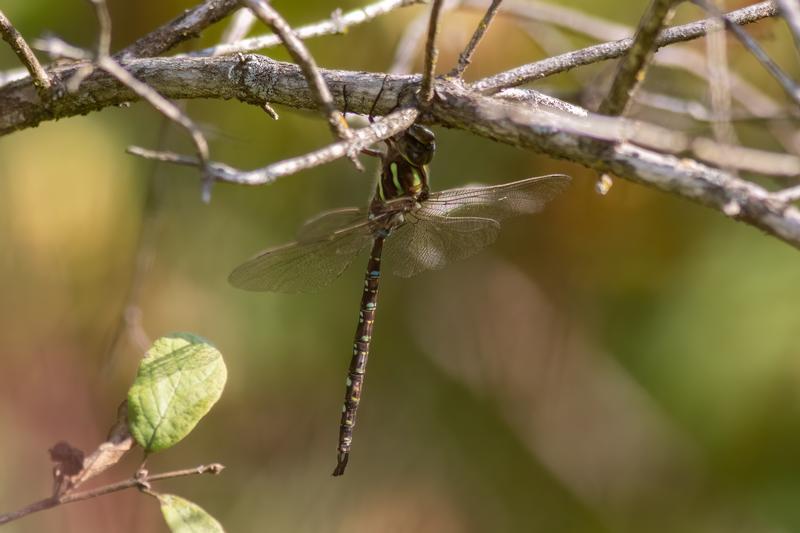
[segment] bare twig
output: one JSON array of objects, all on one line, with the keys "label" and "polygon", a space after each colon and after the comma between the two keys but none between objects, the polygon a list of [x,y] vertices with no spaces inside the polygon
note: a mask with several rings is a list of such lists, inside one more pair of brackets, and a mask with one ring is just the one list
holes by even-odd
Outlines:
[{"label": "bare twig", "polygon": [[215,475],[220,473],[224,468],[222,464],[215,463],[187,469],[173,471],[152,475],[139,476],[86,491],[69,493],[63,496],[47,498],[33,503],[19,510],[0,515],[0,525],[8,523],[31,514],[58,506],[94,498],[132,488],[146,488],[148,483],[164,480],[196,475],[210,474]]},{"label": "bare twig", "polygon": [[422,81],[420,91],[420,99],[423,103],[427,103],[431,101],[433,96],[433,84],[438,54],[438,49],[436,45],[436,39],[438,35],[441,11],[443,0],[433,0],[429,21],[428,28],[425,51],[425,58]]},{"label": "bare twig", "polygon": [[[503,14],[512,17],[517,20],[530,20],[542,22],[567,28],[572,31],[592,36],[603,35],[599,40],[617,40],[629,37],[632,33],[631,28],[625,25],[609,21],[600,17],[588,14],[578,9],[572,8],[556,3],[534,0],[506,0],[503,5]],[[463,0],[464,8],[485,10],[486,0]]]},{"label": "bare twig", "polygon": [[197,36],[202,30],[224,18],[233,11],[240,7],[239,0],[207,0],[201,4],[189,10],[120,51],[118,56],[124,59],[139,57],[151,57],[159,55],[173,48],[180,43]]},{"label": "bare twig", "polygon": [[[412,72],[417,50],[424,37],[428,24],[429,15],[427,12],[416,17],[406,26],[398,43],[395,48],[395,52],[393,60],[388,72],[391,74],[409,74]],[[446,1],[443,10],[448,10],[448,4]]]},{"label": "bare twig", "polygon": [[[421,3],[426,0],[382,0],[351,11],[334,18],[294,29],[294,31],[298,38],[304,40],[315,37],[340,33],[346,31],[349,27],[367,22],[377,17],[391,12],[396,9]],[[282,42],[280,37],[274,33],[221,44],[186,55],[197,56],[221,55],[250,52],[276,46]]]},{"label": "bare twig", "polygon": [[99,29],[98,34],[97,57],[106,57],[110,55],[111,35],[111,18],[105,0],[88,0],[92,5],[95,11],[95,15],[98,21]]},{"label": "bare twig", "polygon": [[469,65],[476,49],[485,34],[498,11],[502,0],[492,0],[491,4],[485,13],[464,51],[460,54],[458,62],[449,75],[455,77],[461,77],[466,69]]},{"label": "bare twig", "polygon": [[642,17],[630,48],[618,64],[612,85],[606,97],[600,105],[599,113],[609,115],[623,115],[632,95],[643,80],[647,68],[655,51],[656,38],[671,17],[674,0],[652,0],[648,8]]},{"label": "bare twig", "polygon": [[[220,41],[220,45],[228,45],[242,40],[252,28],[257,20],[251,10],[245,9],[241,9],[233,14],[229,24],[221,36]],[[220,55],[213,53],[209,55]]]},{"label": "bare twig", "polygon": [[800,49],[800,4],[792,0],[775,0],[780,10],[781,15],[787,23],[794,39],[796,48]]},{"label": "bare twig", "polygon": [[[309,85],[312,89],[320,109],[324,112],[328,120],[329,127],[336,137],[343,140],[350,139],[352,134],[343,115],[335,106],[331,92],[321,75],[314,59],[306,47],[279,13],[263,0],[242,0],[243,4],[250,8],[259,19],[266,24],[279,36],[291,55],[300,66]],[[355,154],[352,159],[356,162]]]},{"label": "bare twig", "polygon": [[[351,140],[342,141],[304,155],[288,159],[251,171],[242,171],[221,163],[211,162],[208,166],[210,173],[216,180],[235,184],[255,186],[272,183],[279,178],[324,164],[360,151],[374,143],[384,140],[410,127],[418,117],[418,110],[411,108],[399,110],[388,115],[381,120],[354,131]],[[188,166],[198,166],[201,162],[196,158],[168,152],[158,152],[131,146],[127,152],[144,158]]]},{"label": "bare twig", "polygon": [[[722,143],[733,145],[738,143],[735,131],[731,123],[731,83],[727,52],[727,33],[720,31],[711,31],[707,37],[706,42],[708,72],[711,106],[713,114],[712,129],[715,139]],[[732,169],[723,163],[722,168]],[[722,20],[719,28],[723,27]]]},{"label": "bare twig", "polygon": [[727,15],[723,13],[712,3],[705,0],[691,0],[696,4],[713,15],[716,18],[722,19],[727,29],[731,31],[734,35],[778,82],[781,86],[786,94],[798,105],[800,105],[800,88],[767,54],[760,45],[731,18],[731,14]]},{"label": "bare twig", "polygon": [[[630,49],[634,39],[622,39],[617,41],[592,46],[519,67],[475,82],[470,87],[485,94],[492,94],[504,88],[516,86],[582,66],[620,57]],[[679,42],[683,42],[704,36],[715,25],[715,17],[667,29],[660,33],[656,41],[656,48]],[[729,13],[726,20],[738,25],[748,24],[777,14],[777,9],[773,2],[765,1]]]},{"label": "bare twig", "polygon": [[175,105],[145,83],[141,82],[110,57],[103,57],[98,59],[98,66],[112,75],[128,87],[141,98],[145,100],[164,116],[182,127],[190,134],[201,161],[207,161],[209,156],[208,144],[200,129]]},{"label": "bare twig", "polygon": [[778,192],[773,195],[781,201],[786,203],[793,202],[800,200],[800,186],[795,186]]},{"label": "bare twig", "polygon": [[1,10],[0,13],[0,34],[5,41],[9,44],[19,59],[33,78],[33,83],[42,102],[48,102],[51,96],[51,83],[50,79],[39,62],[35,55],[22,36],[11,23]]}]

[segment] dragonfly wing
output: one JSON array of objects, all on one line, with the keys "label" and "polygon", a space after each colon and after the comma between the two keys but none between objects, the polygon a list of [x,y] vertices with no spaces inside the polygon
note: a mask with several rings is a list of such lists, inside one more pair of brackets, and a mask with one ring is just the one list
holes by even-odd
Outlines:
[{"label": "dragonfly wing", "polygon": [[321,213],[305,222],[298,230],[296,236],[297,241],[301,243],[311,242],[325,238],[343,229],[360,223],[367,219],[368,214],[365,209],[351,208],[342,208]]},{"label": "dragonfly wing", "polygon": [[468,258],[495,241],[501,228],[498,222],[491,219],[475,217],[436,217],[418,218],[409,213],[407,222],[392,231],[384,246],[384,256],[393,274],[402,277],[410,277],[426,270],[439,269],[452,262]]},{"label": "dragonfly wing", "polygon": [[280,292],[311,292],[328,284],[340,276],[358,254],[364,250],[374,239],[368,223],[361,223],[338,231],[324,239],[318,239],[307,242],[294,242],[266,250],[240,265],[229,276],[229,281],[233,286],[246,290]]},{"label": "dragonfly wing", "polygon": [[432,193],[422,204],[421,209],[416,212],[418,217],[476,217],[500,220],[514,216],[538,212],[551,200],[568,186],[570,179],[567,175],[555,174],[529,178],[501,185],[491,186],[469,186]]}]

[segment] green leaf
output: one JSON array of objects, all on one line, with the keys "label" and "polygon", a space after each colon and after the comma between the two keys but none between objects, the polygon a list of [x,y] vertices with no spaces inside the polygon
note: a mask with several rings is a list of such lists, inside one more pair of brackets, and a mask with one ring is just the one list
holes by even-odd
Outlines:
[{"label": "green leaf", "polygon": [[161,510],[165,520],[172,533],[225,533],[219,522],[199,506],[183,498],[174,495],[166,494],[157,495],[161,505]]},{"label": "green leaf", "polygon": [[130,432],[138,443],[148,452],[160,451],[172,446],[185,437],[218,400],[223,390],[227,375],[226,368],[220,352],[204,339],[190,334],[176,333],[158,339],[148,351],[140,364],[137,376],[128,393],[128,415]]}]

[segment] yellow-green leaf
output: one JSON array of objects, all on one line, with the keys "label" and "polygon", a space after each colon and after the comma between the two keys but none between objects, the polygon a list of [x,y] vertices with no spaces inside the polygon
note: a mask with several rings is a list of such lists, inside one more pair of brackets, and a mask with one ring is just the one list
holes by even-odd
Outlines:
[{"label": "yellow-green leaf", "polygon": [[148,452],[159,451],[171,447],[186,436],[218,400],[224,387],[227,373],[221,353],[207,341],[192,334],[176,333],[158,339],[148,351],[140,364],[137,376],[128,393],[128,416],[130,432],[139,444]]},{"label": "yellow-green leaf", "polygon": [[174,495],[166,494],[160,494],[157,496],[161,505],[161,510],[165,520],[172,533],[225,533],[219,522],[199,506],[183,498]]}]

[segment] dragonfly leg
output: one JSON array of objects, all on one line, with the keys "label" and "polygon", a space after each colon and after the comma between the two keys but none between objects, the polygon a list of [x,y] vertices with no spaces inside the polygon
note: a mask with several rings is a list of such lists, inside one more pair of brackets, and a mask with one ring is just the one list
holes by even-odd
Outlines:
[{"label": "dragonfly leg", "polygon": [[368,148],[364,148],[360,150],[362,154],[365,155],[378,158],[383,158],[385,154],[382,151],[374,149]]}]

